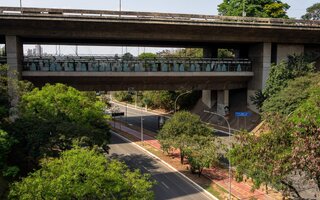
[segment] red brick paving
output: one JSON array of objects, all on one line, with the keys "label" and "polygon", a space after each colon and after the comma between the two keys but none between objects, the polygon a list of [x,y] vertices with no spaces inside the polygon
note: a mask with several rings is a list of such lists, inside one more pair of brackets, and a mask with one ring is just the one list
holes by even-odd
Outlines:
[{"label": "red brick paving", "polygon": [[[256,190],[253,192],[251,191],[251,187],[248,183],[242,182],[238,182],[232,178],[231,183],[231,191],[232,195],[242,200],[249,199],[253,198],[259,200],[269,200],[274,199],[266,194],[264,191],[260,190]],[[208,169],[204,169],[203,174],[209,178],[216,184],[223,188],[227,191],[229,191],[229,181],[228,172],[225,170],[220,168],[215,167]],[[130,134],[138,139],[141,139],[141,133],[137,131],[123,125],[124,124],[120,125],[120,123],[115,122],[114,124],[112,121],[111,125],[129,134]],[[160,143],[153,137],[144,134],[144,141],[157,149],[161,150],[160,145]]]}]

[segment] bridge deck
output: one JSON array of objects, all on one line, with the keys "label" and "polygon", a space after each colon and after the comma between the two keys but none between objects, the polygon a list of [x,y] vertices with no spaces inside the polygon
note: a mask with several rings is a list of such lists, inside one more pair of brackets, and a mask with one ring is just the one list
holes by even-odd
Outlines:
[{"label": "bridge deck", "polygon": [[320,27],[320,21],[287,19],[273,18],[242,17],[205,15],[190,14],[168,13],[146,12],[122,11],[94,10],[72,9],[65,9],[43,8],[30,8],[22,7],[24,8],[14,7],[0,7],[0,17],[13,16],[24,17],[63,17],[67,18],[90,19],[134,19],[142,21],[158,21],[185,22],[200,22],[211,23],[236,24],[243,25],[247,24],[261,26],[261,25],[289,27]]}]

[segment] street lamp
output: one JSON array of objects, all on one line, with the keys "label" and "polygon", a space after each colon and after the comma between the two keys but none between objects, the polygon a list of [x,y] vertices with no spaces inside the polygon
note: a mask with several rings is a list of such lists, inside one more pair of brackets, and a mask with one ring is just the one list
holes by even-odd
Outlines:
[{"label": "street lamp", "polygon": [[[141,106],[140,110],[141,120],[141,142],[143,142],[144,135],[143,130],[143,120],[142,109],[143,109]],[[137,106],[138,95],[138,91],[136,90],[132,87],[130,87],[129,89],[128,87],[128,92],[131,93],[135,92],[136,94],[136,100],[135,98],[136,106]],[[127,106],[126,104],[126,108],[127,110]]]},{"label": "street lamp", "polygon": [[21,15],[22,13],[22,0],[20,0],[20,5]]},{"label": "street lamp", "polygon": [[119,17],[121,17],[122,4],[122,0],[119,0]]},{"label": "street lamp", "polygon": [[[230,125],[228,121],[223,115],[213,112],[205,110],[204,111],[205,113],[209,113],[209,114],[218,116],[223,118],[226,122],[228,126],[229,134],[228,138],[229,140],[229,149],[231,149],[231,134]],[[229,165],[228,167],[229,169],[229,200],[231,200],[231,163],[230,154],[229,156],[229,163],[228,161]]]},{"label": "street lamp", "polygon": [[177,101],[181,96],[192,92],[191,90],[189,91],[188,91],[179,95],[178,96],[175,100],[174,105],[174,114],[176,111],[176,107]]}]

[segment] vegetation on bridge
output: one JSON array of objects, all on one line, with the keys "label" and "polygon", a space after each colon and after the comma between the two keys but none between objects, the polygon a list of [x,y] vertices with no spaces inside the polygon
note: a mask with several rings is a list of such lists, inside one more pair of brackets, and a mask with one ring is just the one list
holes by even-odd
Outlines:
[{"label": "vegetation on bridge", "polygon": [[281,2],[283,1],[277,0],[253,0],[249,1],[245,0],[223,0],[223,1],[219,6],[218,4],[218,9],[219,15],[230,16],[243,16],[243,15],[245,11],[245,16],[250,17],[258,17],[279,18],[288,18],[287,13],[286,11],[291,7],[286,3]]}]

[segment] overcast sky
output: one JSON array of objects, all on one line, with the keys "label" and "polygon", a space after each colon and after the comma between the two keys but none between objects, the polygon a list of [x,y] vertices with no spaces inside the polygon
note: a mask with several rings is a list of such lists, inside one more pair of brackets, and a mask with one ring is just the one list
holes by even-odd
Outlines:
[{"label": "overcast sky", "polygon": [[[203,14],[217,15],[217,5],[223,1],[221,0],[122,0],[122,10],[139,11],[161,12],[180,13]],[[57,8],[90,9],[119,10],[119,0],[22,0],[22,5],[25,7],[36,7]],[[307,7],[319,2],[319,0],[281,0],[287,3],[292,7],[288,11],[289,18],[290,17],[299,19],[305,12]],[[116,48],[79,47],[79,53],[88,54],[107,54],[122,53],[122,47]],[[0,0],[0,6],[20,6],[20,0]],[[74,47],[61,47],[61,51],[64,53],[74,53]],[[131,52],[135,54],[144,50],[144,48],[126,48]],[[43,48],[50,53],[55,53],[56,48],[52,46]],[[146,51],[158,51],[161,49],[152,49],[146,48]],[[27,46],[25,50],[31,47]]]}]

